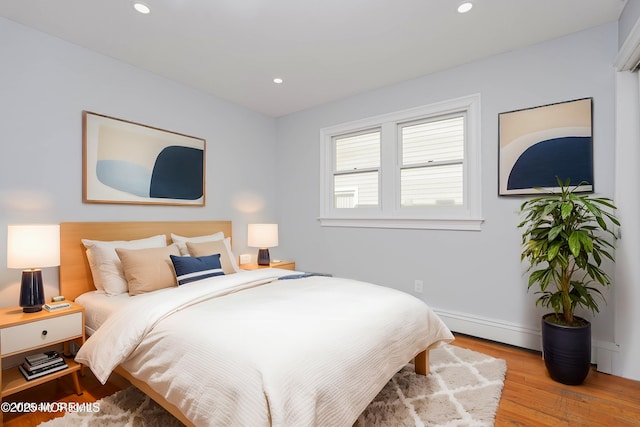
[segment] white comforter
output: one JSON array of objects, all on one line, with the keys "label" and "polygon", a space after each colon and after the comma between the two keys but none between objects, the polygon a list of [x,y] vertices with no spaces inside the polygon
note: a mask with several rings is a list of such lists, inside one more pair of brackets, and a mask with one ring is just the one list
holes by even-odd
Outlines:
[{"label": "white comforter", "polygon": [[142,380],[180,409],[185,416],[198,426],[350,426],[389,379],[416,354],[432,345],[450,341],[454,338],[442,321],[421,301],[403,292],[352,280],[322,277],[287,280],[273,280],[291,271],[263,269],[209,279],[140,296],[113,315],[84,343],[75,360],[89,366],[100,381],[105,383],[114,368],[120,364],[135,377]]}]

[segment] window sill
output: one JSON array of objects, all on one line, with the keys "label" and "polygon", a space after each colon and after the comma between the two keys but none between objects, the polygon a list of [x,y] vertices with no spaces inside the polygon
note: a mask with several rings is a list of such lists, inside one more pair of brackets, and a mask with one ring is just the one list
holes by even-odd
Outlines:
[{"label": "window sill", "polygon": [[431,218],[427,219],[409,218],[349,218],[319,217],[320,226],[337,227],[378,228],[417,229],[446,230],[471,231],[480,231],[484,220],[479,218],[469,219],[457,219],[449,218],[435,219]]}]

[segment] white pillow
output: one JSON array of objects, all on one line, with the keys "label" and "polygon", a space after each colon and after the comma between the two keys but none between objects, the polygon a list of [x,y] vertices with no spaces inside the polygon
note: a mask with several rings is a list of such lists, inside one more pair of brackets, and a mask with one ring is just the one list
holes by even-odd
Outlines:
[{"label": "white pillow", "polygon": [[193,237],[185,237],[171,233],[171,238],[173,242],[178,246],[181,256],[188,256],[189,252],[186,243],[188,242],[197,243],[222,240],[224,239],[224,232],[218,232],[213,234]]},{"label": "white pillow", "polygon": [[98,274],[94,274],[94,271],[97,271],[97,268],[92,249],[87,249],[85,251],[93,278],[94,285],[99,293],[104,293],[104,288]]},{"label": "white pillow", "polygon": [[128,292],[128,287],[123,268],[120,260],[115,250],[116,248],[135,249],[162,247],[166,246],[166,235],[158,235],[149,238],[127,241],[102,241],[82,239],[82,243],[87,249],[87,255],[90,265],[94,282],[96,289],[104,291],[104,293],[110,296],[117,295]]}]

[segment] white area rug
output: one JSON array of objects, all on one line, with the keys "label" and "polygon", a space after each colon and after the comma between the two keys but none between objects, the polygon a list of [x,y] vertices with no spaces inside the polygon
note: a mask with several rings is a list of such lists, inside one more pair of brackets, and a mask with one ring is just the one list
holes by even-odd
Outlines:
[{"label": "white area rug", "polygon": [[[492,426],[501,395],[506,368],[506,361],[469,350],[448,345],[431,351],[430,358],[431,373],[427,377],[414,374],[413,365],[406,366],[392,378],[359,418],[355,425],[359,427],[417,427]],[[167,427],[183,425],[162,408],[133,386],[98,401],[100,410],[96,413],[70,413],[40,425],[49,427],[90,426],[150,426]]]},{"label": "white area rug", "polygon": [[360,427],[405,426],[451,427],[458,426],[493,426],[506,374],[506,362],[480,353],[450,345],[430,351],[430,373],[427,377],[414,374],[413,365],[407,365],[391,379],[359,418],[356,425]]}]

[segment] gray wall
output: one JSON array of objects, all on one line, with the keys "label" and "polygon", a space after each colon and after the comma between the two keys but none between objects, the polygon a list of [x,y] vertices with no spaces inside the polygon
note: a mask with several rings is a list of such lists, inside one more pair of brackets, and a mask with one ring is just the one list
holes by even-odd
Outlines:
[{"label": "gray wall", "polygon": [[[234,249],[238,253],[246,252],[246,224],[250,222],[274,221],[275,217],[275,124],[274,120],[109,58],[0,18],[0,165],[0,266],[6,267],[6,224],[55,223],[66,221],[90,221],[224,219],[234,220]],[[206,207],[194,207],[82,204],[82,110],[87,110],[206,139]],[[17,305],[20,271],[0,268],[0,306]],[[49,268],[44,271],[47,297],[58,293],[58,268]]]},{"label": "gray wall", "polygon": [[[523,197],[497,197],[498,145],[498,113],[507,111],[585,97],[594,98],[595,192],[613,198],[614,126],[614,71],[611,63],[617,51],[617,24],[604,26],[364,94],[278,119],[277,124],[277,214],[281,229],[281,241],[302,270],[319,271],[364,280],[413,293],[414,279],[424,280],[424,293],[417,295],[438,311],[449,325],[456,330],[533,348],[539,347],[539,317],[544,310],[534,308],[535,295],[526,291],[526,282],[519,259],[520,241],[518,209]],[[454,98],[475,93],[481,93],[482,125],[482,198],[484,223],[481,232],[412,230],[320,227],[319,222],[319,131],[323,127]],[[613,317],[611,305],[602,304],[602,311],[594,324],[594,337],[606,343],[613,342]]]}]

